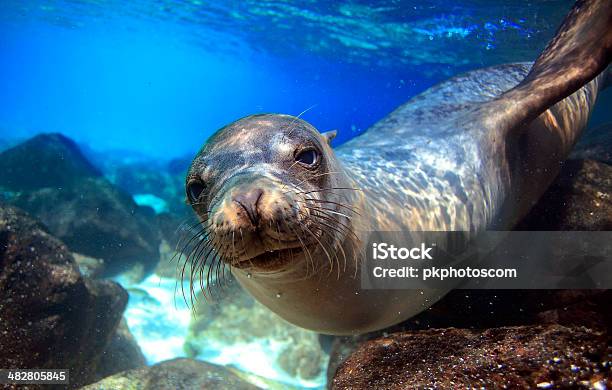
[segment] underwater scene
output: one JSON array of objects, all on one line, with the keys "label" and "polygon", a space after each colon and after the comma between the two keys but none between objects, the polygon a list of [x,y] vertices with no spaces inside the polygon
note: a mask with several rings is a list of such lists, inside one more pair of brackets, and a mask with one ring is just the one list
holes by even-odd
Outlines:
[{"label": "underwater scene", "polygon": [[[612,2],[608,0],[421,0],[261,1],[147,0],[1,0],[0,11],[0,385],[10,388],[127,389],[612,389],[612,346],[612,91]],[[408,261],[435,282],[407,285]],[[419,269],[433,254],[434,262],[451,253],[452,263]],[[501,245],[490,232],[505,232],[512,244]],[[402,264],[382,269],[381,254]],[[467,260],[480,262],[477,270],[458,266]],[[407,250],[393,252],[391,242]]]}]

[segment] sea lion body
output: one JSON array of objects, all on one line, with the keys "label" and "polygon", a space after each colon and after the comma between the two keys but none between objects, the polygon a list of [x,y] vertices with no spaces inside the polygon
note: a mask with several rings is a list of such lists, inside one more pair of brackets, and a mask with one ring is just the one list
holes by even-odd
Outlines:
[{"label": "sea lion body", "polygon": [[530,63],[504,65],[472,71],[442,83],[413,98],[373,126],[362,135],[353,139],[336,149],[336,154],[359,188],[363,190],[371,210],[376,210],[370,219],[372,230],[391,231],[403,230],[416,231],[479,231],[485,229],[505,230],[512,227],[537,200],[557,174],[561,164],[584,129],[597,96],[602,76],[595,79],[570,96],[557,103],[529,123],[513,129],[518,135],[515,140],[509,138],[496,122],[497,112],[485,112],[475,109],[485,103],[497,99],[505,92],[515,87],[529,73]]},{"label": "sea lion body", "polygon": [[510,230],[546,190],[584,128],[604,79],[603,73],[612,57],[612,3],[606,0],[578,1],[549,45],[533,64],[509,64],[469,72],[433,87],[404,104],[362,134],[334,150],[328,144],[333,135],[320,133],[303,120],[285,115],[257,115],[243,118],[218,131],[207,141],[192,163],[186,182],[188,198],[202,222],[195,249],[191,251],[192,277],[208,265],[206,280],[222,264],[228,264],[239,283],[258,300],[286,320],[302,327],[327,334],[356,334],[388,327],[423,311],[448,291],[440,290],[361,290],[359,275],[366,240],[370,231],[464,231],[467,239],[486,230]]},{"label": "sea lion body", "polygon": [[[472,110],[481,103],[495,99],[518,84],[528,73],[531,63],[498,66],[466,73],[436,86],[413,98],[359,136],[338,147],[334,152],[350,180],[344,184],[361,190],[344,193],[360,211],[360,215],[352,216],[351,223],[363,242],[370,231],[463,231],[502,230],[511,228],[539,198],[559,171],[560,165],[585,127],[599,89],[600,79],[596,79],[552,107],[523,128],[521,133],[530,135],[518,143],[508,145],[502,135],[473,124],[487,123]],[[242,270],[234,270],[235,277],[255,298],[290,322],[323,333],[343,334],[362,333],[390,326],[421,312],[447,292],[434,290],[361,290],[358,270],[350,263],[340,279],[335,272],[319,274],[315,282],[308,280],[299,281],[271,276],[262,284],[260,276],[248,278]],[[351,245],[345,245],[344,252],[351,252]]]}]

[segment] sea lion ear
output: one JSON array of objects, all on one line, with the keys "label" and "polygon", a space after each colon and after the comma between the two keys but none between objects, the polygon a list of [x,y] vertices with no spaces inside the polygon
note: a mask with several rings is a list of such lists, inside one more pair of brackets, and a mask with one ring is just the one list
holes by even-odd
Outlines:
[{"label": "sea lion ear", "polygon": [[326,140],[328,144],[331,144],[331,141],[335,138],[337,134],[337,130],[332,130],[320,134]]}]

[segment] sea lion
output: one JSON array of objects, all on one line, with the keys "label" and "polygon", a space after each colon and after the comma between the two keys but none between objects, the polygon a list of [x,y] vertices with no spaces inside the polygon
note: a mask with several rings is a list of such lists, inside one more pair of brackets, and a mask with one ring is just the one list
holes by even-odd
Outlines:
[{"label": "sea lion", "polygon": [[470,72],[438,85],[407,102],[362,134],[334,150],[329,146],[335,132],[321,133],[300,118],[284,115],[252,115],[227,125],[209,138],[193,161],[186,178],[187,198],[201,221],[192,254],[192,278],[209,266],[207,279],[227,263],[240,284],[258,300],[289,322],[318,332],[332,334],[353,334],[376,330],[398,323],[424,310],[448,291],[432,290],[361,290],[357,274],[363,260],[360,247],[367,231],[463,231],[474,234],[488,229],[510,229],[533,205],[550,184],[584,127],[602,84],[603,76],[598,76],[610,62],[612,47],[612,3],[606,0],[578,1],[554,38],[534,64],[508,64]]}]

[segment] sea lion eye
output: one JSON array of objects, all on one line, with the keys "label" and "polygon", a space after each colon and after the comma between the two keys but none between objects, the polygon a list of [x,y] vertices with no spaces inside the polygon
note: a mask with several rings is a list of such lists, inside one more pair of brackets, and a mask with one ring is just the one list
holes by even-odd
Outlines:
[{"label": "sea lion eye", "polygon": [[316,164],[318,162],[319,156],[317,151],[313,149],[309,149],[301,152],[296,155],[295,158],[296,161],[308,166],[312,166]]},{"label": "sea lion eye", "polygon": [[202,182],[198,181],[193,181],[187,184],[187,195],[191,203],[196,203],[204,191],[205,188]]}]

